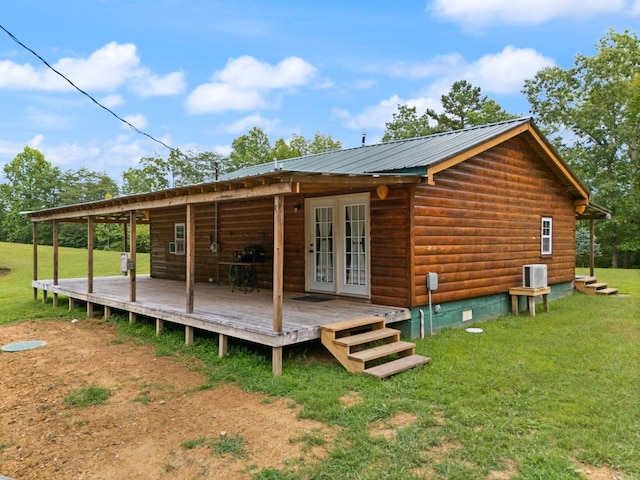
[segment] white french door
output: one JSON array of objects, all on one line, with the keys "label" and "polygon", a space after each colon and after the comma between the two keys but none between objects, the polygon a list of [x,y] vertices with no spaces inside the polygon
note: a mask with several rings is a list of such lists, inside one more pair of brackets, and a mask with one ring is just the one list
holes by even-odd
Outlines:
[{"label": "white french door", "polygon": [[308,251],[306,264],[307,274],[307,289],[312,291],[363,296],[370,296],[369,275],[369,194],[352,195],[307,199],[306,204],[307,239]]}]

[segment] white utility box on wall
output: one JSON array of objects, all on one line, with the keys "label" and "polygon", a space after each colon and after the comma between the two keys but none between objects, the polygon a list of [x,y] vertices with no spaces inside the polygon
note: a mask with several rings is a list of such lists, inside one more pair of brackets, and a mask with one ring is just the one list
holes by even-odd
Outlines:
[{"label": "white utility box on wall", "polygon": [[528,288],[542,288],[547,287],[547,264],[530,264],[523,266],[523,287]]}]

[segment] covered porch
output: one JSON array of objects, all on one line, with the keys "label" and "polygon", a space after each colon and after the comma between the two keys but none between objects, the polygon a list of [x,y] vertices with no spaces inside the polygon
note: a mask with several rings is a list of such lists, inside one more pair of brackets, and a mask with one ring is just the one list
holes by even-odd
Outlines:
[{"label": "covered porch", "polygon": [[[133,322],[138,314],[157,319],[160,330],[164,321],[184,325],[187,344],[192,341],[195,328],[220,334],[220,354],[225,355],[228,338],[238,338],[271,347],[274,376],[282,373],[282,347],[319,338],[319,325],[365,316],[378,315],[390,322],[408,319],[410,314],[406,308],[372,305],[370,296],[358,299],[336,296],[324,301],[300,301],[310,289],[292,271],[304,272],[304,215],[299,212],[306,198],[341,193],[384,191],[383,199],[389,186],[404,186],[419,183],[423,178],[415,175],[357,175],[309,173],[305,174],[278,171],[253,177],[178,188],[27,213],[33,224],[33,291],[35,300],[39,290],[52,294],[54,306],[58,301],[58,295],[85,302],[90,316],[94,305],[104,306],[106,317],[112,308],[128,312]],[[226,269],[237,242],[257,237],[263,242],[269,259],[261,266],[260,291],[234,291],[228,286],[219,287],[201,276],[221,264]],[[123,276],[103,278],[93,276],[94,225],[101,223],[117,223],[123,226],[128,252],[124,259]],[[59,279],[58,244],[59,223],[80,222],[87,224],[87,277],[80,279]],[[152,277],[136,273],[136,228],[137,224],[150,224],[152,231]],[[42,280],[38,279],[38,223],[52,223],[53,272]],[[179,238],[176,227],[175,243],[163,235],[163,224],[181,226]]]},{"label": "covered porch", "polygon": [[281,332],[273,331],[271,310],[273,299],[273,291],[261,289],[245,293],[228,285],[218,285],[214,283],[196,283],[193,294],[193,311],[186,312],[184,306],[184,283],[176,280],[153,279],[148,275],[137,275],[137,301],[129,301],[129,279],[125,277],[94,277],[92,292],[88,291],[86,278],[60,279],[56,284],[51,280],[33,280],[34,293],[41,289],[43,302],[51,295],[68,297],[70,310],[78,301],[86,303],[88,315],[93,315],[95,307],[103,309],[105,318],[109,318],[114,310],[128,313],[130,322],[135,322],[138,315],[155,319],[157,334],[161,334],[166,321],[185,326],[185,342],[189,344],[193,342],[196,329],[219,334],[219,355],[224,356],[227,351],[229,338],[239,339],[270,347],[272,351],[272,367],[274,375],[280,375],[282,368],[282,347],[320,339],[320,326],[327,323],[374,315],[384,318],[387,324],[410,319],[410,310],[403,308],[372,304],[356,300],[335,296],[286,292],[283,296]]}]

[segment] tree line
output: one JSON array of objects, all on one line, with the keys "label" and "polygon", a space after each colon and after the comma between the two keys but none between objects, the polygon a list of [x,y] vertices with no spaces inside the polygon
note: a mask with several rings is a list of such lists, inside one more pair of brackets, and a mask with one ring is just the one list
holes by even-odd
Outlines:
[{"label": "tree line", "polygon": [[[639,158],[640,106],[640,41],[634,33],[610,31],[598,42],[594,56],[576,55],[572,68],[547,67],[525,82],[522,92],[529,102],[536,122],[572,168],[592,191],[592,201],[613,212],[613,220],[597,222],[599,266],[640,267],[640,162]],[[141,158],[138,166],[123,172],[120,186],[104,172],[94,172],[84,169],[63,171],[49,163],[38,150],[27,147],[3,168],[7,182],[0,184],[0,241],[31,243],[31,227],[23,214],[28,211],[99,200],[120,195],[129,195],[216,180],[220,174],[248,166],[340,149],[343,145],[331,136],[317,133],[311,140],[295,134],[288,141],[280,137],[272,146],[266,133],[256,126],[233,141],[231,152],[227,157],[214,152],[172,150],[166,158],[159,155]],[[386,126],[383,142],[422,136],[506,120],[523,116],[508,112],[465,79],[452,84],[450,91],[441,97],[442,112],[429,109],[419,113],[414,106],[400,105]],[[62,246],[86,247],[86,229],[80,224],[61,224],[59,239]],[[116,225],[105,225],[96,227],[96,247],[118,249],[122,246],[122,234]],[[148,250],[148,231],[138,234],[140,251]],[[577,247],[583,247],[584,226],[579,225]],[[51,242],[44,224],[41,242]]]}]

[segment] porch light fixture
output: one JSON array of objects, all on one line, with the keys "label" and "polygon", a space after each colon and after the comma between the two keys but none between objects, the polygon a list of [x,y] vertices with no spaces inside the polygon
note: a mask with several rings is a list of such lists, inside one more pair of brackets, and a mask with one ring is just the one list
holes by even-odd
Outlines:
[{"label": "porch light fixture", "polygon": [[381,185],[380,185],[376,188],[376,192],[379,199],[383,200],[387,198],[389,190],[388,186],[383,184]]}]

